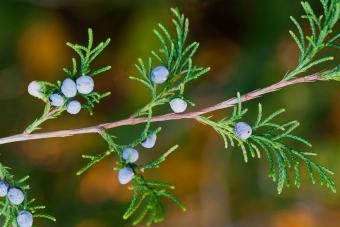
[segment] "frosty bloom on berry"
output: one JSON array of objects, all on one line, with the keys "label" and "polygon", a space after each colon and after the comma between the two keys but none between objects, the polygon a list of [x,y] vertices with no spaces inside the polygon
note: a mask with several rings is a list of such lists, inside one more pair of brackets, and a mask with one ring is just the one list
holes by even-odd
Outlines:
[{"label": "frosty bloom on berry", "polygon": [[1,180],[0,183],[0,197],[5,197],[7,195],[9,187],[9,185],[7,181]]},{"label": "frosty bloom on berry", "polygon": [[77,93],[77,88],[76,84],[72,79],[68,78],[64,80],[61,86],[61,89],[62,93],[66,96],[64,97],[70,98],[75,97]]},{"label": "frosty bloom on berry", "polygon": [[38,98],[42,99],[43,97],[42,93],[39,91],[42,89],[42,85],[38,82],[36,81],[32,81],[28,86],[28,93],[33,96]]},{"label": "frosty bloom on berry", "polygon": [[24,195],[23,191],[17,188],[10,188],[8,192],[7,196],[10,202],[15,205],[20,205],[24,200]]},{"label": "frosty bloom on berry", "polygon": [[143,141],[141,143],[142,146],[146,148],[153,148],[156,142],[157,137],[156,133],[152,132],[153,131],[148,131],[147,134],[147,138]]},{"label": "frosty bloom on berry", "polygon": [[132,147],[128,147],[124,149],[122,157],[123,157],[123,159],[130,163],[133,163],[137,161],[139,157],[138,151],[132,148]]},{"label": "frosty bloom on berry", "polygon": [[64,97],[61,95],[57,93],[53,93],[55,94],[51,94],[49,97],[50,104],[53,106],[59,107],[63,105],[64,101]]},{"label": "frosty bloom on berry", "polygon": [[82,94],[88,94],[92,92],[94,88],[94,83],[93,79],[89,76],[83,75],[76,80],[76,84],[78,92]]},{"label": "frosty bloom on berry", "polygon": [[173,112],[177,113],[181,113],[185,111],[187,107],[187,102],[184,100],[179,98],[175,98],[170,101],[170,106],[173,111]]},{"label": "frosty bloom on berry", "polygon": [[152,71],[151,76],[152,81],[157,84],[161,84],[163,83],[167,80],[169,76],[169,72],[167,68],[163,66],[157,66],[159,67],[155,67]]},{"label": "frosty bloom on berry", "polygon": [[71,101],[70,101],[67,105],[66,109],[68,113],[72,114],[76,114],[80,112],[81,108],[81,105],[79,101],[75,100]]},{"label": "frosty bloom on berry", "polygon": [[240,139],[245,140],[249,138],[252,134],[252,130],[251,126],[244,122],[238,122],[235,126],[235,132],[236,134]]},{"label": "frosty bloom on berry", "polygon": [[20,227],[31,227],[33,224],[33,216],[30,212],[23,210],[24,211],[20,211],[17,217],[17,222]]},{"label": "frosty bloom on berry", "polygon": [[121,185],[122,184],[126,184],[130,182],[133,178],[134,174],[133,170],[129,167],[125,167],[121,169],[120,169],[118,173],[118,179]]}]

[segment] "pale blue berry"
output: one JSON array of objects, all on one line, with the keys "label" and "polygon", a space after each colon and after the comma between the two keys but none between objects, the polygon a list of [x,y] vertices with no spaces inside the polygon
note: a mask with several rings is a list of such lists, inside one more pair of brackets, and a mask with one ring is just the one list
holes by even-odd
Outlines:
[{"label": "pale blue berry", "polygon": [[238,122],[235,126],[235,132],[236,134],[240,139],[245,140],[249,138],[252,134],[252,130],[251,126],[244,122]]},{"label": "pale blue berry", "polygon": [[130,182],[133,178],[134,174],[133,170],[129,167],[125,167],[121,169],[120,169],[118,173],[118,179],[121,185],[122,184],[126,184]]},{"label": "pale blue berry", "polygon": [[8,192],[7,196],[10,202],[15,205],[20,205],[24,200],[24,195],[23,191],[17,188],[10,188],[8,191]]},{"label": "pale blue berry", "polygon": [[94,88],[94,83],[93,79],[89,76],[84,76],[86,75],[79,77],[76,81],[77,89],[79,93],[84,94],[88,94],[92,92]]},{"label": "pale blue berry", "polygon": [[187,102],[184,100],[179,98],[175,98],[170,101],[170,106],[173,111],[173,112],[177,113],[181,113],[185,111],[187,107]]},{"label": "pale blue berry", "polygon": [[7,195],[9,187],[9,185],[7,181],[1,180],[0,183],[0,197],[5,197]]},{"label": "pale blue berry", "polygon": [[153,131],[148,131],[147,134],[148,134],[146,139],[145,140],[141,142],[141,145],[146,148],[153,148],[156,142],[157,137],[156,133],[152,132]]},{"label": "pale blue berry", "polygon": [[39,82],[35,81],[32,81],[28,86],[28,93],[33,96],[41,99],[43,98],[43,96],[41,92],[42,86]]},{"label": "pale blue berry", "polygon": [[31,227],[33,224],[33,216],[30,212],[23,210],[24,211],[20,211],[17,217],[17,222],[20,227]]},{"label": "pale blue berry", "polygon": [[70,98],[75,97],[77,93],[77,88],[76,84],[72,79],[68,78],[64,80],[61,86],[61,92],[66,96],[64,97]]},{"label": "pale blue berry", "polygon": [[75,100],[68,102],[66,109],[68,113],[72,114],[76,114],[80,112],[81,108],[81,105],[79,101]]},{"label": "pale blue berry", "polygon": [[168,78],[169,74],[169,72],[167,68],[163,66],[157,66],[159,67],[155,67],[152,71],[151,76],[152,81],[157,84],[161,84],[165,82]]},{"label": "pale blue berry", "polygon": [[61,95],[57,93],[54,93],[50,95],[49,98],[50,104],[53,106],[59,107],[63,105],[64,101],[64,97]]},{"label": "pale blue berry", "polygon": [[139,157],[138,151],[130,147],[128,147],[124,149],[122,157],[123,157],[123,159],[130,163],[133,163],[137,161]]}]

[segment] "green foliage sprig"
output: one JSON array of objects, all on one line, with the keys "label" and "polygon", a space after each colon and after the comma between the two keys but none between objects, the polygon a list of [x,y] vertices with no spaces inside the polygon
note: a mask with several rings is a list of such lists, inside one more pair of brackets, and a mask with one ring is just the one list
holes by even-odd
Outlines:
[{"label": "green foliage sprig", "polygon": [[307,20],[310,26],[311,34],[306,36],[301,25],[294,17],[289,17],[295,25],[298,31],[298,35],[292,31],[289,31],[290,35],[292,36],[298,47],[300,51],[300,55],[298,65],[284,76],[284,80],[288,80],[296,77],[300,74],[319,64],[329,61],[334,60],[334,57],[330,56],[316,58],[317,54],[326,47],[332,47],[339,48],[339,45],[335,43],[340,36],[338,32],[335,35],[331,36],[334,32],[335,26],[338,20],[340,12],[340,2],[337,0],[320,0],[323,7],[323,14],[319,16],[316,15],[310,4],[306,1],[301,2],[305,14],[301,16],[301,18]]},{"label": "green foliage sprig", "polygon": [[[111,66],[107,66],[94,70],[91,69],[91,64],[99,55],[110,43],[109,37],[106,41],[100,43],[96,46],[93,45],[93,33],[92,29],[88,29],[88,42],[87,47],[79,44],[73,44],[67,41],[67,45],[71,48],[78,54],[80,61],[78,64],[76,58],[72,58],[72,69],[64,68],[63,69],[67,76],[73,80],[77,79],[80,76],[86,75],[87,76],[94,77],[102,73],[111,69]],[[61,87],[62,83],[59,81],[55,84],[45,81],[37,81],[41,87],[39,91],[41,95],[41,99],[45,102],[45,106],[43,114],[30,125],[26,128],[25,133],[30,133],[38,129],[41,124],[46,121],[57,117],[63,113],[66,109],[67,103],[73,99],[71,98],[64,97],[64,103],[59,107],[55,107],[51,106],[49,98],[53,93],[61,93]],[[79,94],[85,101],[82,106],[82,108],[87,109],[92,116],[93,114],[93,109],[96,103],[100,103],[100,100],[110,95],[110,92],[106,92],[101,94],[94,91],[88,94]]]},{"label": "green foliage sprig", "polygon": [[[77,176],[82,174],[94,165],[106,157],[112,154],[117,158],[116,166],[115,170],[118,171],[123,168],[126,167],[133,169],[134,175],[132,182],[132,188],[133,194],[131,202],[127,210],[123,216],[124,220],[133,216],[139,210],[141,210],[139,214],[135,218],[133,222],[134,225],[139,224],[145,217],[147,225],[148,225],[162,221],[165,215],[165,209],[160,197],[165,197],[173,201],[185,212],[184,204],[174,195],[164,189],[174,189],[174,186],[162,181],[154,181],[146,180],[143,176],[144,170],[158,168],[161,163],[174,151],[179,147],[176,145],[172,147],[157,159],[147,163],[138,165],[134,163],[128,163],[123,157],[123,150],[127,147],[133,148],[139,145],[142,141],[146,139],[147,134],[143,133],[137,138],[129,144],[125,145],[119,145],[114,140],[115,137],[103,130],[101,133],[102,138],[108,143],[108,149],[104,152],[98,155],[93,156],[91,155],[83,155],[83,158],[91,160],[87,164],[78,171]],[[162,128],[158,128],[152,132],[158,134]]]},{"label": "green foliage sprig", "polygon": [[1,226],[6,227],[12,227],[10,226],[18,227],[17,218],[18,215],[21,210],[25,210],[31,212],[34,218],[42,218],[47,219],[53,221],[57,221],[54,217],[48,214],[40,212],[45,209],[45,205],[34,205],[35,200],[34,198],[30,199],[28,197],[28,191],[31,187],[26,183],[30,176],[26,176],[16,181],[14,177],[10,172],[10,168],[0,164],[0,179],[6,181],[13,187],[20,188],[24,192],[25,198],[24,202],[19,205],[15,205],[11,204],[8,198],[4,198],[0,199],[0,217],[2,216],[4,218]]},{"label": "green foliage sprig", "polygon": [[145,180],[142,175],[135,175],[132,183],[132,187],[133,193],[131,202],[128,208],[123,216],[124,219],[127,219],[134,215],[140,207],[140,212],[136,216],[133,222],[133,225],[137,225],[146,217],[146,224],[149,225],[163,221],[165,216],[165,209],[159,197],[165,197],[171,200],[175,203],[184,211],[186,210],[184,206],[180,200],[175,196],[167,191],[165,189],[174,189],[174,186],[165,182]]},{"label": "green foliage sprig", "polygon": [[303,161],[314,185],[316,183],[315,172],[320,176],[320,185],[324,184],[334,192],[336,192],[334,181],[328,176],[334,174],[332,171],[320,165],[308,157],[317,155],[315,153],[299,151],[286,144],[290,140],[304,144],[308,147],[312,146],[308,141],[292,133],[300,124],[295,120],[280,124],[271,121],[286,110],[281,109],[272,113],[267,117],[263,119],[262,114],[262,105],[258,104],[258,113],[256,122],[252,126],[253,133],[248,139],[243,140],[235,133],[235,124],[242,119],[247,112],[247,109],[243,109],[240,101],[238,106],[234,108],[232,116],[218,121],[214,121],[206,117],[199,117],[198,121],[213,128],[216,132],[222,136],[227,149],[229,144],[241,148],[245,162],[248,162],[248,156],[260,158],[262,153],[265,153],[269,162],[269,170],[268,175],[272,180],[277,182],[277,190],[280,195],[284,186],[290,187],[289,170],[293,168],[294,180],[294,184],[299,188],[301,184],[300,169],[300,162]]},{"label": "green foliage sprig", "polygon": [[[166,104],[172,99],[177,96],[185,99],[184,94],[186,85],[191,81],[207,73],[211,69],[208,67],[202,67],[194,65],[192,59],[199,46],[198,42],[192,42],[186,45],[189,29],[189,20],[179,13],[178,9],[171,9],[174,16],[172,20],[176,31],[176,35],[172,36],[168,29],[163,24],[158,24],[158,29],[155,29],[154,32],[160,41],[162,47],[157,51],[151,51],[153,57],[162,65],[168,68],[170,75],[168,81],[163,86],[156,85],[151,79],[151,75],[153,67],[153,61],[150,56],[146,67],[142,59],[138,59],[138,63],[135,65],[140,75],[131,77],[129,78],[139,82],[146,86],[150,91],[152,95],[152,98],[150,102],[134,114],[133,116],[138,116],[149,115],[153,107]],[[187,99],[193,106],[194,103]]]}]

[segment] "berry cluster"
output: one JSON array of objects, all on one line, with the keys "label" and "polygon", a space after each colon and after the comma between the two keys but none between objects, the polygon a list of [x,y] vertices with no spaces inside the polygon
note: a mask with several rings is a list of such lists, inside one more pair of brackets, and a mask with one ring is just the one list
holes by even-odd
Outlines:
[{"label": "berry cluster", "polygon": [[[167,68],[163,66],[157,66],[152,70],[151,77],[152,81],[156,84],[162,84],[167,81],[167,80],[169,76],[169,72]],[[182,113],[186,110],[187,106],[187,102],[181,98],[173,98],[169,103],[172,110],[176,113]]]},{"label": "berry cluster", "polygon": [[[55,107],[63,107],[66,103],[66,111],[71,114],[75,114],[79,113],[82,107],[80,102],[77,100],[70,100],[75,97],[78,93],[82,95],[87,95],[91,93],[94,89],[94,82],[91,76],[82,75],[74,81],[74,80],[70,78],[66,78],[62,83],[59,89],[58,89],[48,96],[48,99],[51,105]],[[40,83],[36,81],[32,81],[28,87],[28,92],[33,96],[39,98],[43,98],[43,94],[41,93],[42,87]]]},{"label": "berry cluster", "polygon": [[[0,197],[4,197],[7,196],[8,201],[13,205],[17,206],[23,203],[25,199],[25,197],[24,193],[21,189],[14,187],[10,187],[9,183],[5,180],[1,180],[0,183]],[[33,216],[30,212],[25,210],[22,210],[18,212],[17,219],[17,224],[21,227],[31,227],[33,224]]]},{"label": "berry cluster", "polygon": [[[121,168],[118,173],[118,179],[121,184],[126,184],[130,182],[135,174],[133,169],[129,165],[137,161],[139,157],[138,151],[132,147],[128,147],[123,150],[123,152],[122,157],[125,163],[125,167]],[[140,143],[144,148],[150,149],[154,147],[156,142],[157,137],[156,133],[152,132],[153,131],[148,131],[147,134],[147,138]]]},{"label": "berry cluster", "polygon": [[[121,184],[126,184],[130,182],[133,178],[135,174],[134,170],[129,165],[137,161],[139,157],[138,151],[132,147],[128,147],[123,150],[122,157],[125,163],[125,167],[121,168],[118,173],[118,179]],[[163,84],[168,80],[169,76],[169,72],[167,68],[163,66],[157,66],[152,70],[151,75],[151,80],[156,84]],[[174,113],[182,113],[186,110],[187,106],[187,102],[181,98],[176,97],[169,102],[170,106]],[[156,142],[157,136],[154,132],[148,130],[146,139],[140,143],[143,147],[148,149],[153,148]]]},{"label": "berry cluster", "polygon": [[[118,175],[118,179],[121,184],[126,184],[130,182],[133,178],[135,174],[134,170],[131,166],[131,164],[137,161],[139,157],[138,151],[132,147],[128,147],[123,150],[122,157],[125,164],[124,167],[119,170]],[[169,76],[169,70],[164,66],[157,66],[152,70],[151,75],[151,80],[156,84],[163,84],[168,80]],[[187,103],[183,98],[175,97],[169,102],[170,106],[174,113],[184,113],[187,108]],[[140,143],[143,147],[148,149],[153,148],[156,142],[157,136],[154,132],[148,130],[146,139]]]}]

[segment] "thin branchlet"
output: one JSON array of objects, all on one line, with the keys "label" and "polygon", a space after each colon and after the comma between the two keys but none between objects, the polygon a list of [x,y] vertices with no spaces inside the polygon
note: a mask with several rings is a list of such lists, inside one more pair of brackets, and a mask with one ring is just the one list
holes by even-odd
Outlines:
[{"label": "thin branchlet", "polygon": [[289,32],[299,49],[300,55],[297,66],[286,74],[283,79],[288,80],[296,77],[315,66],[325,62],[334,60],[334,56],[326,56],[318,57],[319,52],[327,47],[332,47],[339,48],[339,46],[336,42],[340,36],[339,33],[334,34],[334,30],[340,14],[340,2],[337,0],[320,0],[323,7],[323,13],[319,16],[316,15],[310,4],[306,1],[301,2],[305,14],[301,16],[302,19],[307,21],[310,27],[310,34],[306,35],[300,23],[294,17],[290,17],[297,30],[297,32],[290,30]]}]

